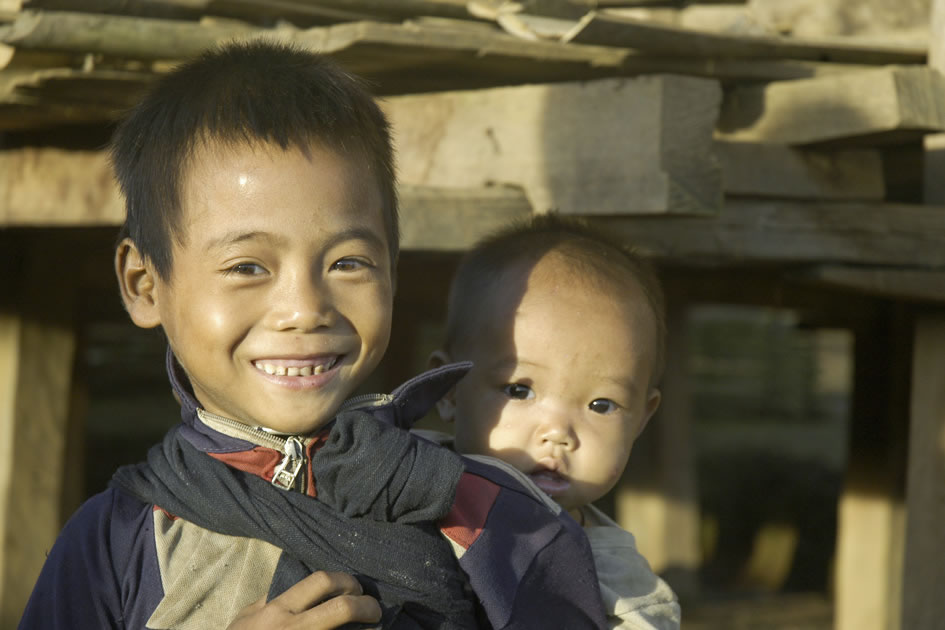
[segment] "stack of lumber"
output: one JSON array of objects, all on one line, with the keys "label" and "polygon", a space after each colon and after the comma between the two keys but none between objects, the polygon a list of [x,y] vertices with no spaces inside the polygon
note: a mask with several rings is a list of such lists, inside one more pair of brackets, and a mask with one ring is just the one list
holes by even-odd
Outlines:
[{"label": "stack of lumber", "polygon": [[[590,0],[283,0],[277,3],[254,0],[0,0],[0,132],[15,140],[7,146],[29,144],[29,135],[64,125],[108,125],[137,100],[149,83],[182,60],[224,41],[269,36],[331,54],[372,81],[394,123],[408,225],[461,224],[450,247],[463,248],[480,229],[470,223],[496,224],[495,204],[520,213],[553,211],[599,216],[655,256],[683,262],[889,265],[938,268],[941,256],[927,235],[945,233],[938,211],[909,204],[920,201],[922,137],[945,129],[945,79],[926,65],[927,38],[796,37],[771,33],[697,30],[636,7],[653,3],[608,1],[606,10]],[[99,157],[11,147],[2,154],[5,189],[0,190],[0,225],[65,225],[118,222],[121,210]],[[417,216],[410,209],[415,195],[447,199],[465,211],[432,217],[436,204],[417,202]],[[410,232],[418,249],[440,248],[431,230]],[[68,209],[43,179],[57,177],[76,205]],[[901,240],[902,256],[881,240],[891,229]],[[93,178],[78,164],[97,159]],[[62,164],[55,174],[42,165]],[[872,274],[863,283],[880,286]]]}]

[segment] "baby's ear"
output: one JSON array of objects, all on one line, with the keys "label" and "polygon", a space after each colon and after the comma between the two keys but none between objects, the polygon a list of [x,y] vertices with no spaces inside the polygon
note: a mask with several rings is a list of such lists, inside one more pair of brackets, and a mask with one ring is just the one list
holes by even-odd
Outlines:
[{"label": "baby's ear", "polygon": [[[455,387],[452,387],[436,404],[437,411],[441,419],[445,422],[453,422],[455,415],[455,404],[454,400],[455,394]],[[437,350],[432,352],[428,360],[428,369],[434,369],[452,362],[448,353],[443,350]]]},{"label": "baby's ear", "polygon": [[123,303],[133,322],[138,326],[144,328],[152,328],[161,324],[157,298],[156,272],[140,252],[132,239],[126,238],[117,245],[115,256],[115,268]]},{"label": "baby's ear", "polygon": [[642,433],[646,426],[657,410],[661,401],[661,391],[657,388],[651,388],[648,393],[644,414],[644,418],[637,432],[637,438]]}]

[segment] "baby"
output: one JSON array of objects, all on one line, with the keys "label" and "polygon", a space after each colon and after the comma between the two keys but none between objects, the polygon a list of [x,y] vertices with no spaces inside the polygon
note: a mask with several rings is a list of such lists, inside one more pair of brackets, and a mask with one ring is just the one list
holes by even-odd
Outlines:
[{"label": "baby", "polygon": [[636,549],[633,536],[592,505],[619,481],[634,443],[658,407],[661,395],[656,386],[662,369],[665,332],[663,296],[659,283],[651,268],[621,245],[577,222],[543,214],[480,242],[461,262],[449,294],[447,336],[444,347],[430,355],[433,368],[455,361],[472,361],[473,369],[437,404],[442,419],[455,423],[454,447],[459,453],[488,456],[493,462],[532,482],[584,527],[592,547],[602,594],[612,628],[679,628],[680,609],[672,589],[654,574]]}]

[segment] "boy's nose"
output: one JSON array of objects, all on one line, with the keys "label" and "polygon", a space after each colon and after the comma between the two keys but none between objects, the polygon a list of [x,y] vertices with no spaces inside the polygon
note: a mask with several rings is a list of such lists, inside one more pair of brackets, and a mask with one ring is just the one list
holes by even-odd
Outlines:
[{"label": "boy's nose", "polygon": [[331,326],[335,323],[336,313],[330,293],[327,289],[312,281],[306,281],[287,283],[286,289],[275,296],[275,303],[271,311],[271,320],[276,330],[288,330],[307,331]]}]

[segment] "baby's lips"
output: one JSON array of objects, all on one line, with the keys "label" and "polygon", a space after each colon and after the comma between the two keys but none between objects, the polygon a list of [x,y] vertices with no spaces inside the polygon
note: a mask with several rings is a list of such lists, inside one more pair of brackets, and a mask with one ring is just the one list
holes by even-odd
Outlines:
[{"label": "baby's lips", "polygon": [[563,492],[570,488],[570,482],[563,477],[552,470],[545,469],[534,472],[528,475],[534,483],[543,491],[550,496],[554,496]]}]

